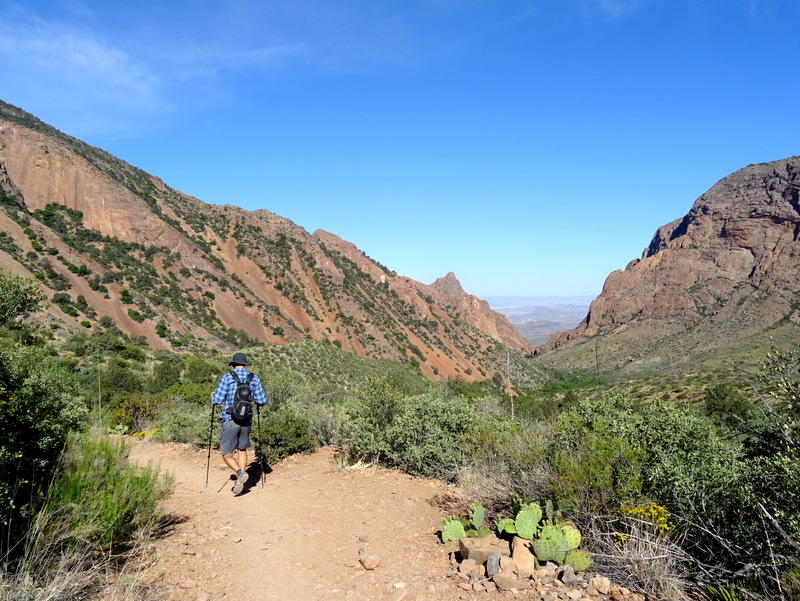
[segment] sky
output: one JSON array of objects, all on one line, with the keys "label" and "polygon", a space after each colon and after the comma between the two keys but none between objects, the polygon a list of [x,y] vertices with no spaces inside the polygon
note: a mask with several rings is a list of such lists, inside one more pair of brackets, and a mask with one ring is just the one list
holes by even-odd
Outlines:
[{"label": "sky", "polygon": [[607,275],[639,257],[658,227],[686,215],[695,199],[721,178],[745,166],[800,155],[799,1],[795,0],[142,0],[136,2],[0,0],[0,98],[29,112],[66,133],[105,150],[204,202],[270,210],[306,229],[331,231],[399,274],[428,284],[452,270],[468,293],[480,296],[597,296]]}]

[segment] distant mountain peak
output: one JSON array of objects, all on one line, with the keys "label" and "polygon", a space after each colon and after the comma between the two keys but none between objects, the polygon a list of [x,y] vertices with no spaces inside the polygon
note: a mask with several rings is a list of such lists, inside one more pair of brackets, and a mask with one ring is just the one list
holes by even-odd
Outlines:
[{"label": "distant mountain peak", "polygon": [[435,289],[441,294],[449,297],[460,298],[468,295],[453,272],[449,272],[444,276],[434,281],[430,286]]}]

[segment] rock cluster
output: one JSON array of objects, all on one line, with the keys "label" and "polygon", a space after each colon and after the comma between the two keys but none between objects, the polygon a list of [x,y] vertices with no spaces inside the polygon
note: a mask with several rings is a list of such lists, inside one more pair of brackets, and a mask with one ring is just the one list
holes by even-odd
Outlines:
[{"label": "rock cluster", "polygon": [[544,601],[574,601],[580,599],[627,601],[645,601],[645,597],[613,583],[606,577],[592,572],[576,573],[570,565],[558,566],[550,562],[539,566],[530,548],[530,541],[516,537],[510,542],[490,535],[483,538],[463,538],[458,541],[458,550],[451,553],[452,573],[448,576],[459,588],[471,593],[506,591],[529,592],[532,598]]}]

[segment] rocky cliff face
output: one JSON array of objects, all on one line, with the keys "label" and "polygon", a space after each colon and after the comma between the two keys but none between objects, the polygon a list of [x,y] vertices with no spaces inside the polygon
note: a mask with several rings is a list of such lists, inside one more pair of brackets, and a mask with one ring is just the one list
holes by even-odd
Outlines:
[{"label": "rocky cliff face", "polygon": [[234,206],[214,207],[172,189],[157,178],[51,128],[21,110],[0,102],[0,267],[17,273],[38,276],[53,300],[49,313],[70,329],[96,331],[111,321],[130,335],[143,337],[155,348],[231,347],[252,342],[281,343],[310,338],[327,341],[362,356],[415,362],[429,378],[462,375],[468,379],[490,377],[496,372],[489,353],[499,343],[526,353],[531,347],[504,317],[491,311],[486,303],[463,292],[452,273],[446,291],[398,275],[365,256],[355,246],[321,230],[311,235],[291,222],[265,210],[249,212]]},{"label": "rocky cliff face", "polygon": [[[599,297],[592,302],[588,315],[576,330],[556,334],[542,350],[564,349],[590,341],[618,368],[626,365],[683,367],[743,339],[765,335],[772,329],[799,323],[800,259],[800,158],[794,158],[746,167],[721,180],[698,199],[686,216],[659,228],[639,260],[634,260],[623,270],[610,273]],[[587,352],[583,362],[591,365],[595,359]]]}]

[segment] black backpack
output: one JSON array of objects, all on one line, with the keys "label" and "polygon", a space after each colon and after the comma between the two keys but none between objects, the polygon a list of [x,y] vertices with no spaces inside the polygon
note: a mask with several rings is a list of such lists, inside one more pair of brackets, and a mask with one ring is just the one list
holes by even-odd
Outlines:
[{"label": "black backpack", "polygon": [[234,370],[230,370],[232,375],[237,384],[233,405],[228,411],[234,420],[239,421],[247,421],[252,417],[253,409],[253,398],[250,383],[254,376],[254,373],[249,373],[246,379],[242,382]]}]

